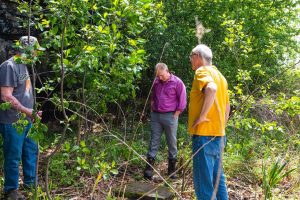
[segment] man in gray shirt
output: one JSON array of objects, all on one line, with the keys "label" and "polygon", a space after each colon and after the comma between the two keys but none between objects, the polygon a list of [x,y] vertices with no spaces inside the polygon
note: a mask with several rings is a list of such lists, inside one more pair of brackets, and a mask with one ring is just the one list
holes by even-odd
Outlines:
[{"label": "man in gray shirt", "polygon": [[[31,139],[27,137],[27,135],[32,125],[33,113],[33,101],[34,103],[32,87],[29,74],[26,65],[20,64],[24,60],[23,53],[31,53],[32,58],[36,56],[36,51],[40,48],[36,38],[31,36],[22,36],[19,41],[19,46],[16,55],[4,62],[0,66],[0,92],[1,94],[0,103],[10,103],[10,109],[0,110],[0,132],[3,138],[4,166],[4,194],[6,199],[22,199],[21,195],[18,194],[19,166],[20,161],[22,160],[23,167],[24,183],[25,186],[33,186],[35,182],[37,155],[38,151],[37,144]],[[19,120],[24,113],[25,114],[27,122],[23,128],[23,132],[19,133],[13,124]],[[37,112],[37,116],[41,117],[41,112]]]}]

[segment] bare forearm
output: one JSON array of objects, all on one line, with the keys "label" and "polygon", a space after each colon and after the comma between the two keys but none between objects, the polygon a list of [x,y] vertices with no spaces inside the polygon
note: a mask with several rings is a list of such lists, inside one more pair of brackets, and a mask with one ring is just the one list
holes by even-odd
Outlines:
[{"label": "bare forearm", "polygon": [[10,95],[8,96],[2,97],[2,100],[5,102],[9,102],[14,109],[23,113],[30,117],[32,116],[32,109],[27,108],[22,105],[14,96]]},{"label": "bare forearm", "polygon": [[230,110],[230,104],[228,104],[226,105],[225,118],[225,124],[228,122]]},{"label": "bare forearm", "polygon": [[213,105],[216,93],[216,89],[217,89],[215,84],[213,83],[209,83],[205,89],[205,95],[203,104],[202,109],[200,115],[201,116],[205,117],[208,113],[212,106]]}]

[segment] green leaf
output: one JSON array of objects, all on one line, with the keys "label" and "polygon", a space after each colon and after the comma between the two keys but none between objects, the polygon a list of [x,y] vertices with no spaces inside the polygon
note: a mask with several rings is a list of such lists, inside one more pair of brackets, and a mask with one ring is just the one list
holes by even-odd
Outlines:
[{"label": "green leaf", "polygon": [[114,175],[117,175],[118,174],[118,170],[117,169],[113,169],[109,171]]}]

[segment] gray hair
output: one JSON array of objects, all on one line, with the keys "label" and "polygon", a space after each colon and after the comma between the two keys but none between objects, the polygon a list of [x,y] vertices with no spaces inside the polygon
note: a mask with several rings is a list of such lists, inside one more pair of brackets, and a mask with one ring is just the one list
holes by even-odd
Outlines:
[{"label": "gray hair", "polygon": [[168,66],[164,63],[157,63],[155,67],[155,71],[160,70],[167,70],[168,72]]},{"label": "gray hair", "polygon": [[211,65],[212,65],[212,59],[213,57],[211,49],[207,46],[203,44],[199,44],[201,45],[197,45],[194,49],[193,47],[192,54],[196,54],[201,56],[204,60],[206,64]]}]

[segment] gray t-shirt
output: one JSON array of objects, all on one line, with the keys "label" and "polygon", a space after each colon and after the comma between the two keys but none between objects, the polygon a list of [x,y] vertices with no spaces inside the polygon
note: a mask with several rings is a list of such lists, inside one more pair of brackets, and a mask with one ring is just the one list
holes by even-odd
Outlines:
[{"label": "gray t-shirt", "polygon": [[[22,64],[18,64],[15,62],[13,57],[8,60],[4,62],[0,65],[0,87],[13,87],[13,96],[25,107],[29,108],[33,108],[33,100],[32,85],[30,79],[30,78],[26,65]],[[0,110],[0,123],[4,123],[4,124],[16,122],[20,117],[20,115],[18,111],[12,108],[6,111]],[[4,103],[3,102],[0,97],[0,103]]]}]

